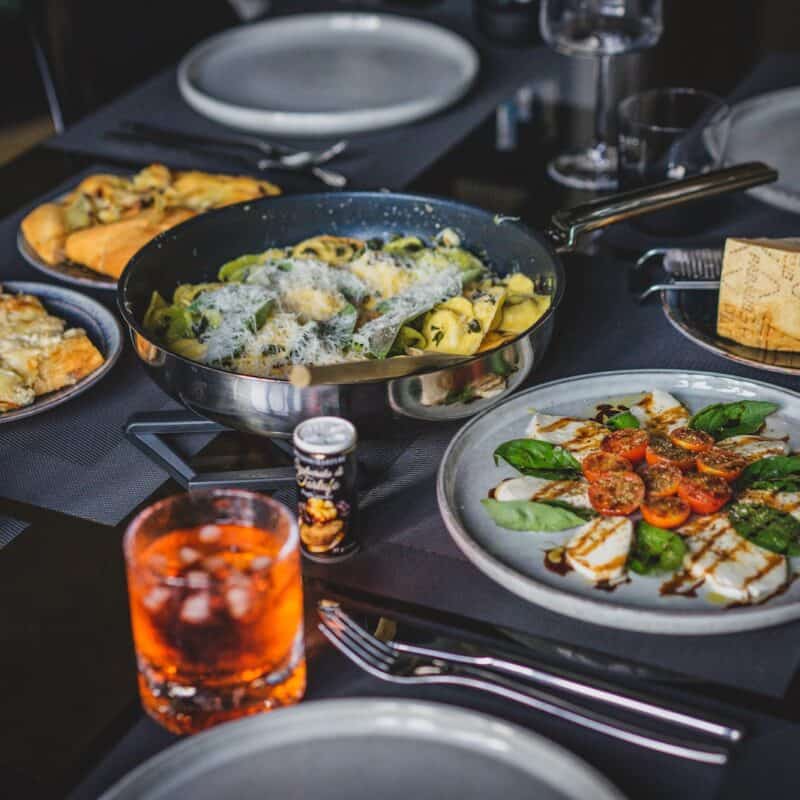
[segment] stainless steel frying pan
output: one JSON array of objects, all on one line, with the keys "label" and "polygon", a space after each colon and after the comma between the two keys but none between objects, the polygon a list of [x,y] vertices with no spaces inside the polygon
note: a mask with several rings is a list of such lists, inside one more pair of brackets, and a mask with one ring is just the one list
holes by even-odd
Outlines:
[{"label": "stainless steel frying pan", "polygon": [[[761,163],[751,163],[605,198],[556,213],[548,229],[541,234],[516,221],[499,218],[483,210],[441,198],[377,192],[326,193],[269,198],[229,207],[195,218],[157,237],[134,256],[119,281],[118,304],[132,335],[135,348],[152,378],[169,394],[200,415],[233,428],[263,434],[287,434],[302,419],[322,413],[350,418],[363,433],[375,432],[400,420],[449,420],[469,417],[512,392],[538,364],[550,343],[555,318],[565,290],[565,275],[558,253],[572,249],[582,234],[618,221],[685,202],[775,181],[778,173]],[[170,352],[151,339],[142,326],[142,319],[154,289],[168,297],[178,284],[214,280],[220,265],[242,254],[294,243],[321,233],[368,238],[414,233],[429,241],[444,227],[456,229],[467,247],[483,255],[500,275],[516,269],[534,278],[540,290],[552,294],[551,308],[532,328],[497,350],[471,358],[463,364],[393,380],[296,388],[285,380],[242,375],[198,363]]]}]

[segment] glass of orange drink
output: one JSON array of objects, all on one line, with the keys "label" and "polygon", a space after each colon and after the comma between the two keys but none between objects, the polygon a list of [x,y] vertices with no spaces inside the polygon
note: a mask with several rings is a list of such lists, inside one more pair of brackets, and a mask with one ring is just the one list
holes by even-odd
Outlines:
[{"label": "glass of orange drink", "polygon": [[148,714],[173,733],[191,734],[223,722],[299,701],[305,690],[302,587],[297,523],[290,511],[276,500],[248,491],[220,489],[193,492],[164,499],[139,513],[128,527],[124,539],[131,617],[142,703]]}]

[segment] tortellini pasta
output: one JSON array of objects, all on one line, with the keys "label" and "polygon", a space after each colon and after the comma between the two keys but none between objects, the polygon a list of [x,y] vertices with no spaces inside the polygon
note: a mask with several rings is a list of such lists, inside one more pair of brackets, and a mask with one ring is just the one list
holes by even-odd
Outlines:
[{"label": "tortellini pasta", "polygon": [[220,267],[217,281],[175,287],[170,303],[155,292],[144,319],[144,327],[174,352],[191,359],[253,374],[282,376],[290,365],[301,363],[324,363],[420,353],[426,351],[468,356],[494,349],[528,329],[549,309],[550,297],[537,292],[533,279],[519,272],[500,278],[480,258],[462,247],[457,233],[446,228],[431,246],[415,235],[396,237],[386,242],[328,235],[316,236],[289,247],[242,255]]}]

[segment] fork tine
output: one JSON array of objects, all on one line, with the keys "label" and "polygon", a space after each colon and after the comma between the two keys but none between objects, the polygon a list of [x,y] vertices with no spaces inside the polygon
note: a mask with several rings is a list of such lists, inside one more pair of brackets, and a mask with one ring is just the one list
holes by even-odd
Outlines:
[{"label": "fork tine", "polygon": [[388,671],[393,663],[392,659],[373,653],[369,649],[364,647],[360,640],[347,631],[340,623],[329,619],[323,619],[321,624],[342,643],[359,654],[361,658],[369,662],[377,669]]},{"label": "fork tine", "polygon": [[329,609],[329,613],[334,616],[366,645],[380,654],[387,657],[394,658],[398,657],[398,651],[386,643],[380,640],[359,624],[351,617],[339,607],[334,607]]},{"label": "fork tine", "polygon": [[355,664],[368,673],[382,680],[394,682],[399,680],[383,667],[376,666],[374,662],[365,658],[347,642],[323,622],[318,625],[319,630],[332,645],[341,653]]}]

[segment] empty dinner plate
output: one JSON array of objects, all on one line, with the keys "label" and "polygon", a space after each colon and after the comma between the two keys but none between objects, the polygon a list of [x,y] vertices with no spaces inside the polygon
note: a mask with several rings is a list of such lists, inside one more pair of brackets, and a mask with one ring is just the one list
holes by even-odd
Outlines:
[{"label": "empty dinner plate", "polygon": [[540,800],[622,800],[622,795],[600,775],[575,756],[543,738],[488,716],[439,704],[409,701],[358,698],[312,702],[224,725],[167,749],[132,772],[103,796],[103,800],[215,800],[226,797],[248,800],[268,798],[341,798],[349,800],[408,800],[412,798],[458,798],[462,800],[486,800],[490,798],[536,798]]},{"label": "empty dinner plate", "polygon": [[469,88],[477,73],[479,58],[474,48],[459,35],[428,22],[397,16],[341,12],[286,16],[227,31],[198,44],[182,61],[178,70],[178,84],[185,101],[198,112],[222,124],[250,131],[276,134],[325,136],[367,131],[409,122],[437,112],[458,100]]}]

